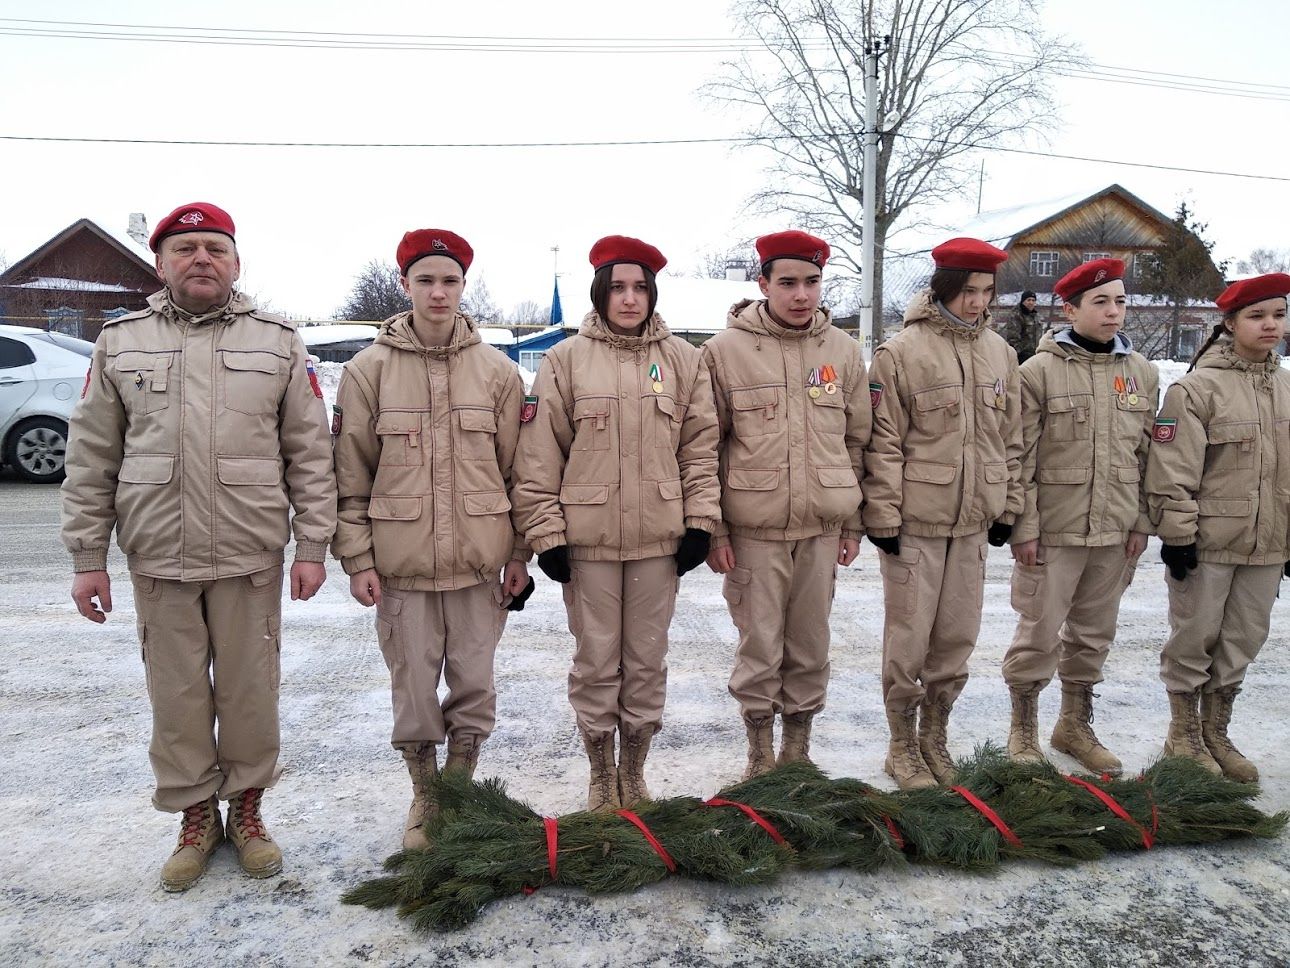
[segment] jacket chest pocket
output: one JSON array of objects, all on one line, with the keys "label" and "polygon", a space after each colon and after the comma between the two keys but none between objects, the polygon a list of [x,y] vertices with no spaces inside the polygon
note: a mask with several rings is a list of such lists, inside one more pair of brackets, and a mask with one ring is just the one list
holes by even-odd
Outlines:
[{"label": "jacket chest pocket", "polygon": [[456,411],[456,452],[458,456],[470,460],[496,460],[496,448],[495,441],[497,430],[496,414],[490,409],[476,408],[463,408]]},{"label": "jacket chest pocket", "polygon": [[280,398],[279,377],[280,360],[275,354],[261,351],[242,351],[220,350],[220,378],[223,382],[223,404],[225,408],[241,413],[254,415],[278,412]]},{"label": "jacket chest pocket", "polygon": [[379,414],[375,430],[381,445],[379,464],[389,466],[417,466],[425,463],[421,412],[388,411]]},{"label": "jacket chest pocket", "polygon": [[654,446],[676,451],[679,441],[679,432],[687,408],[669,396],[660,394],[653,395],[654,403],[651,407],[647,401],[645,409],[650,418],[652,429],[651,437]]},{"label": "jacket chest pocket", "polygon": [[953,386],[924,390],[912,394],[912,422],[919,431],[931,435],[937,435],[959,431],[962,426],[962,388]]},{"label": "jacket chest pocket", "polygon": [[821,434],[833,436],[844,436],[846,431],[846,415],[844,394],[836,384],[830,384],[835,387],[832,393],[823,391],[816,397],[808,397],[812,404],[810,408],[812,426]]},{"label": "jacket chest pocket", "polygon": [[763,387],[733,390],[731,396],[734,430],[737,437],[744,438],[779,433],[783,428],[783,409],[779,387]]},{"label": "jacket chest pocket", "polygon": [[120,395],[127,409],[136,413],[151,413],[168,408],[170,372],[175,355],[168,353],[156,354],[131,351],[118,354],[115,358],[114,363]]},{"label": "jacket chest pocket", "polygon": [[[1154,410],[1150,401],[1142,394],[1117,394],[1115,401],[1116,435],[1129,440],[1140,438],[1150,430],[1154,416]],[[1137,397],[1136,402],[1130,398]]]},{"label": "jacket chest pocket", "polygon": [[611,411],[608,400],[599,398],[575,400],[573,416],[575,433],[571,451],[599,451],[609,449],[611,433],[610,427]]},{"label": "jacket chest pocket", "polygon": [[1205,460],[1205,474],[1213,471],[1253,469],[1258,442],[1259,424],[1252,422],[1226,422],[1211,425],[1207,431],[1208,445]]},{"label": "jacket chest pocket", "polygon": [[994,385],[978,387],[978,394],[983,406],[982,413],[993,417],[997,426],[1001,426],[1006,419],[1007,401],[1006,393],[997,393]]},{"label": "jacket chest pocket", "polygon": [[1046,433],[1049,438],[1055,441],[1072,441],[1089,439],[1091,435],[1091,419],[1092,395],[1069,395],[1049,398],[1047,402]]}]

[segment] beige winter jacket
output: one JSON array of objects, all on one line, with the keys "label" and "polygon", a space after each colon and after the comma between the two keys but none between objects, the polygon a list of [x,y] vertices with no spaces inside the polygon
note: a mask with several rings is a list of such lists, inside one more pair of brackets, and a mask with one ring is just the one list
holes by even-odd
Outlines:
[{"label": "beige winter jacket", "polygon": [[988,311],[975,325],[953,322],[942,313],[928,288],[916,295],[907,309],[902,331],[877,348],[869,376],[874,412],[873,434],[865,454],[865,527],[872,537],[891,537],[903,532],[924,537],[954,537],[979,533],[997,521],[1012,525],[1022,510],[1021,465],[1022,441],[1017,353],[990,327]]},{"label": "beige winter jacket", "polygon": [[411,311],[386,320],[373,345],[347,362],[337,394],[335,462],[339,495],[339,522],[333,551],[349,575],[374,567],[385,584],[396,589],[438,591],[465,588],[495,577],[508,559],[529,557],[512,524],[509,494],[523,395],[518,369],[503,353],[481,342],[472,319],[458,314],[450,343],[441,347],[423,347],[413,332]]},{"label": "beige winter jacket", "polygon": [[615,561],[634,560],[674,554],[687,527],[714,532],[720,517],[716,448],[717,436],[710,384],[695,347],[671,334],[657,313],[646,323],[642,336],[626,338],[613,334],[594,312],[585,317],[577,335],[561,341],[544,355],[535,386],[536,416],[521,428],[516,464],[516,522],[535,552],[567,544],[574,559]]},{"label": "beige winter jacket", "polygon": [[1091,353],[1074,343],[1068,328],[1043,336],[1035,356],[1021,366],[1021,402],[1024,448],[1021,479],[1026,504],[1010,539],[1014,545],[1037,538],[1045,546],[1099,547],[1124,543],[1130,531],[1152,533],[1143,483],[1158,397],[1158,375],[1155,367],[1132,349],[1132,344],[1121,333],[1111,354]]},{"label": "beige winter jacket", "polygon": [[1169,387],[1155,425],[1146,475],[1146,490],[1151,514],[1162,542],[1175,545],[1197,544],[1198,559],[1209,562],[1248,565],[1278,564],[1290,558],[1287,530],[1290,513],[1290,372],[1281,369],[1274,353],[1266,363],[1254,364],[1235,356],[1229,340],[1222,340],[1203,355],[1194,370]]},{"label": "beige winter jacket", "polygon": [[258,310],[240,293],[223,309],[196,318],[173,306],[164,290],[148,298],[149,308],[106,322],[95,347],[83,395],[72,416],[63,495],[62,536],[76,571],[103,570],[113,526],[132,573],[170,580],[203,581],[252,573],[282,563],[292,507],[297,560],[322,562],[335,528],[335,487],[324,406],[307,370],[307,353],[291,322]]},{"label": "beige winter jacket", "polygon": [[865,397],[866,370],[859,342],[833,326],[828,310],[818,310],[809,326],[799,329],[783,326],[770,317],[764,300],[739,302],[730,311],[726,328],[703,345],[703,356],[711,375],[721,433],[721,470],[723,525],[717,546],[728,544],[727,532],[767,540],[796,540],[836,532],[855,539],[863,534],[860,518],[862,451],[870,436],[871,412]]}]

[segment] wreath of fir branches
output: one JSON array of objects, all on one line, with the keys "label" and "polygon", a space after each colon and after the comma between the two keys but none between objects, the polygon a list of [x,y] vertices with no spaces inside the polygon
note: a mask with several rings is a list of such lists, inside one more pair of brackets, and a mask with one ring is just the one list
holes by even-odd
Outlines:
[{"label": "wreath of fir branches", "polygon": [[[363,882],[343,895],[343,902],[377,908],[391,907],[421,930],[445,931],[465,927],[492,901],[554,885],[599,894],[635,891],[672,875],[742,887],[769,883],[790,867],[805,870],[844,868],[865,872],[910,861],[983,872],[1012,859],[1067,865],[1119,852],[1247,837],[1276,837],[1285,829],[1290,813],[1265,814],[1251,805],[1259,789],[1215,776],[1187,759],[1162,759],[1136,778],[1073,781],[1048,764],[1014,764],[997,747],[987,746],[961,764],[955,788],[889,793],[854,779],[831,779],[810,763],[794,763],[724,789],[717,796],[732,803],[718,807],[689,796],[641,803],[635,813],[663,849],[657,851],[633,822],[613,812],[577,812],[551,821],[508,795],[501,780],[470,781],[461,771],[447,771],[436,780],[439,814],[426,823],[429,849],[397,852],[384,863],[389,874]],[[778,834],[777,838],[737,805],[744,805]],[[997,817],[998,825],[969,800],[975,797]]]}]

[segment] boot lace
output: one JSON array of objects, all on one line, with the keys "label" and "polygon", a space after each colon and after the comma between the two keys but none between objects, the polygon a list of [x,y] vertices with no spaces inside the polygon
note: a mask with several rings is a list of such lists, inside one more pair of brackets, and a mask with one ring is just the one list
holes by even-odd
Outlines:
[{"label": "boot lace", "polygon": [[183,812],[180,842],[180,847],[196,847],[200,846],[202,831],[207,815],[208,801],[188,806]]},{"label": "boot lace", "polygon": [[265,832],[259,812],[260,799],[263,793],[262,789],[250,788],[243,792],[235,802],[234,811],[234,822],[244,836],[248,839],[256,838],[265,839]]}]

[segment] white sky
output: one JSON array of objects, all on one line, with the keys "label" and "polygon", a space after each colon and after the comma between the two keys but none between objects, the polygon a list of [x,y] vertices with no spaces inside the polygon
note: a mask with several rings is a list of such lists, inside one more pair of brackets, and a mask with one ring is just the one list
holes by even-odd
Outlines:
[{"label": "white sky", "polygon": [[[12,263],[77,218],[89,217],[123,238],[129,211],[144,211],[151,224],[182,201],[209,200],[228,208],[238,225],[246,289],[297,317],[327,317],[342,302],[359,267],[373,257],[390,260],[405,229],[437,225],[461,232],[477,250],[471,277],[482,276],[503,309],[523,299],[550,301],[553,245],[560,245],[560,265],[580,278],[593,240],[611,232],[640,236],[659,246],[681,273],[694,269],[701,252],[786,223],[746,221],[741,203],[760,184],[763,159],[755,150],[713,145],[554,148],[392,149],[106,145],[2,140],[0,144],[0,250]],[[0,135],[231,140],[456,143],[700,138],[737,135],[740,121],[700,101],[695,89],[718,71],[720,54],[570,54],[330,50],[0,37]],[[730,38],[724,2],[653,0],[649,3],[407,2],[372,0],[359,4],[293,0],[226,0],[219,4],[0,0],[0,18],[356,33],[548,37]],[[1073,78],[1058,82],[1061,110],[1048,131],[1050,150],[1061,154],[1290,177],[1290,85],[1279,100],[1239,98]],[[1044,10],[1052,30],[1080,44],[1090,63],[1288,86],[1285,68],[1290,5],[1274,0],[1232,0],[1222,7],[1193,0],[1051,0]],[[983,208],[998,208],[1119,183],[1168,213],[1184,195],[1209,224],[1218,257],[1242,257],[1255,247],[1290,248],[1290,181],[1266,181],[987,153]],[[586,293],[561,285],[566,318],[582,314]],[[935,213],[950,226],[974,212],[975,197],[961,209]]]}]

